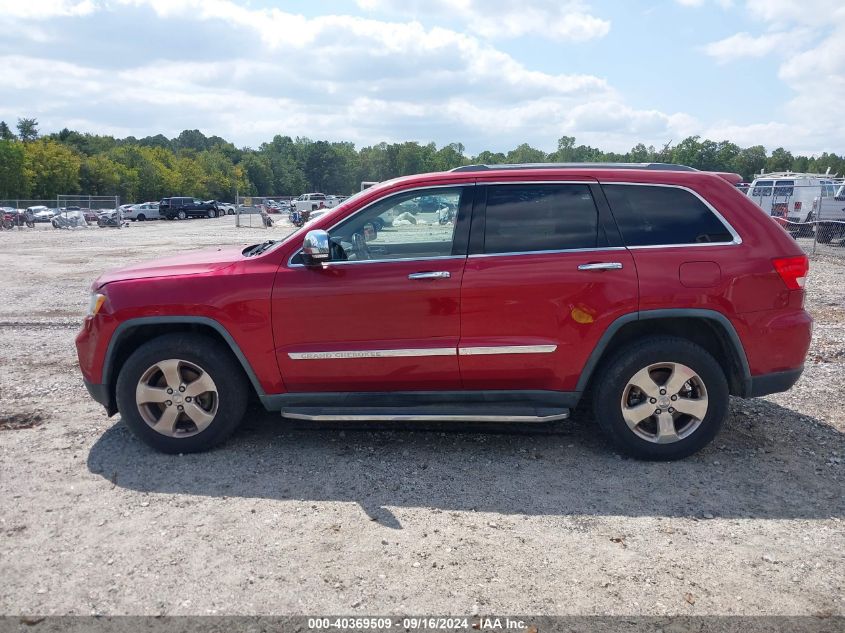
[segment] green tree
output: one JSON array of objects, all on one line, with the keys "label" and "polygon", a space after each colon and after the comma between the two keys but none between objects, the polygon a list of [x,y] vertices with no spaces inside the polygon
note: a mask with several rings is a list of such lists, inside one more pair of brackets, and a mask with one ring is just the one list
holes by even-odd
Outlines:
[{"label": "green tree", "polygon": [[17,122],[18,137],[19,137],[21,141],[28,142],[36,140],[39,134],[38,129],[38,121],[34,118],[19,118]]},{"label": "green tree", "polygon": [[51,199],[60,194],[78,193],[79,189],[79,184],[81,161],[79,157],[75,152],[63,145],[53,140],[43,139],[24,144],[24,174],[26,195],[33,198],[42,199]]},{"label": "green tree", "polygon": [[765,168],[767,172],[784,171],[791,169],[794,158],[792,154],[783,148],[779,147],[773,151],[771,155],[766,162]]},{"label": "green tree", "polygon": [[15,136],[5,121],[0,121],[0,140],[9,141],[15,139]]},{"label": "green tree", "polygon": [[25,156],[23,144],[15,140],[1,139],[0,144],[0,199],[11,199],[25,196],[25,186],[24,163]]},{"label": "green tree", "polygon": [[538,163],[547,162],[547,155],[540,150],[532,147],[528,143],[523,143],[507,154],[507,163]]}]

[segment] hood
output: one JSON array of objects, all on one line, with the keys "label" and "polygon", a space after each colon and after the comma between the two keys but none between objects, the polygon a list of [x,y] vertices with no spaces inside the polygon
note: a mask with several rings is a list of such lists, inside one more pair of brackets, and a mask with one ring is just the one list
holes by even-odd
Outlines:
[{"label": "hood", "polygon": [[105,272],[95,281],[94,286],[98,288],[110,282],[149,278],[205,274],[221,270],[245,258],[242,254],[243,247],[226,247],[197,250],[185,254],[148,261]]}]

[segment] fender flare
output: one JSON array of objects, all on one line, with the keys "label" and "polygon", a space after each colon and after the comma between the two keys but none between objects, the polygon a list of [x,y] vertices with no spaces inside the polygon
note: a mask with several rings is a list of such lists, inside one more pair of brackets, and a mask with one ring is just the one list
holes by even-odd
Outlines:
[{"label": "fender flare", "polygon": [[575,390],[582,393],[586,388],[591,377],[616,333],[624,326],[632,321],[655,320],[673,318],[688,318],[705,319],[715,322],[727,335],[736,359],[739,363],[742,374],[742,392],[740,396],[745,397],[751,393],[751,373],[746,354],[739,336],[730,320],[723,314],[715,310],[687,308],[659,309],[642,311],[626,314],[619,317],[610,324],[601,337],[589,357],[582,370]]},{"label": "fender flare", "polygon": [[217,321],[208,317],[190,316],[157,316],[155,317],[141,317],[127,320],[119,324],[112,335],[108,345],[103,365],[102,379],[105,384],[111,385],[116,382],[112,375],[115,355],[121,340],[134,328],[149,325],[186,324],[207,326],[215,330],[224,340],[243,368],[258,396],[263,399],[266,395],[259,381],[248,360],[237,343],[225,327]]}]

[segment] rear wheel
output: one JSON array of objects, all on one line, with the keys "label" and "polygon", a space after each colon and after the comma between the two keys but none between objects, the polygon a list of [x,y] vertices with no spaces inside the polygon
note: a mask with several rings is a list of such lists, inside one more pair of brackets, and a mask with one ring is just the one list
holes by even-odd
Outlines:
[{"label": "rear wheel", "polygon": [[727,414],[729,399],[727,381],[721,366],[706,350],[684,339],[669,337],[651,337],[622,349],[605,364],[595,378],[594,413],[602,431],[623,451],[639,459],[664,460],[679,459],[695,453],[709,443],[719,430]]},{"label": "rear wheel", "polygon": [[181,210],[177,212],[177,218],[180,220],[185,220],[187,217],[187,215],[185,211],[183,210]]},{"label": "rear wheel", "polygon": [[217,212],[214,210],[213,209],[209,209],[207,213],[208,218],[216,218],[217,216]]},{"label": "rear wheel", "polygon": [[166,453],[186,453],[206,450],[222,442],[236,429],[244,414],[247,404],[248,384],[241,368],[226,349],[211,338],[194,334],[173,334],[157,338],[143,345],[132,354],[121,369],[116,386],[117,405],[123,419],[138,437],[153,448]]},{"label": "rear wheel", "polygon": [[139,221],[145,221],[146,219],[146,218],[145,214],[141,213],[139,213],[136,219]]}]

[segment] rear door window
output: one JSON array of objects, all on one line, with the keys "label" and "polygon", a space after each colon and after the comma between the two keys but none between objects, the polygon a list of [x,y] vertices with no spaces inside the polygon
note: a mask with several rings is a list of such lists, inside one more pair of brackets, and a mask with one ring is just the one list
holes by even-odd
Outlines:
[{"label": "rear door window", "polygon": [[676,187],[641,185],[602,185],[626,246],[645,246],[714,243],[733,242],[733,236],[725,225],[699,198],[689,191]]},{"label": "rear door window", "polygon": [[768,197],[772,195],[772,188],[775,181],[769,180],[760,180],[755,183],[752,189],[752,196],[761,197]]},{"label": "rear door window", "polygon": [[778,180],[774,188],[774,196],[778,197],[779,196],[783,197],[784,196],[791,197],[794,192],[794,180]]},{"label": "rear door window", "polygon": [[517,185],[492,185],[488,187],[485,218],[484,253],[516,253],[593,248],[597,247],[598,214],[589,186],[585,184],[523,184]]}]

